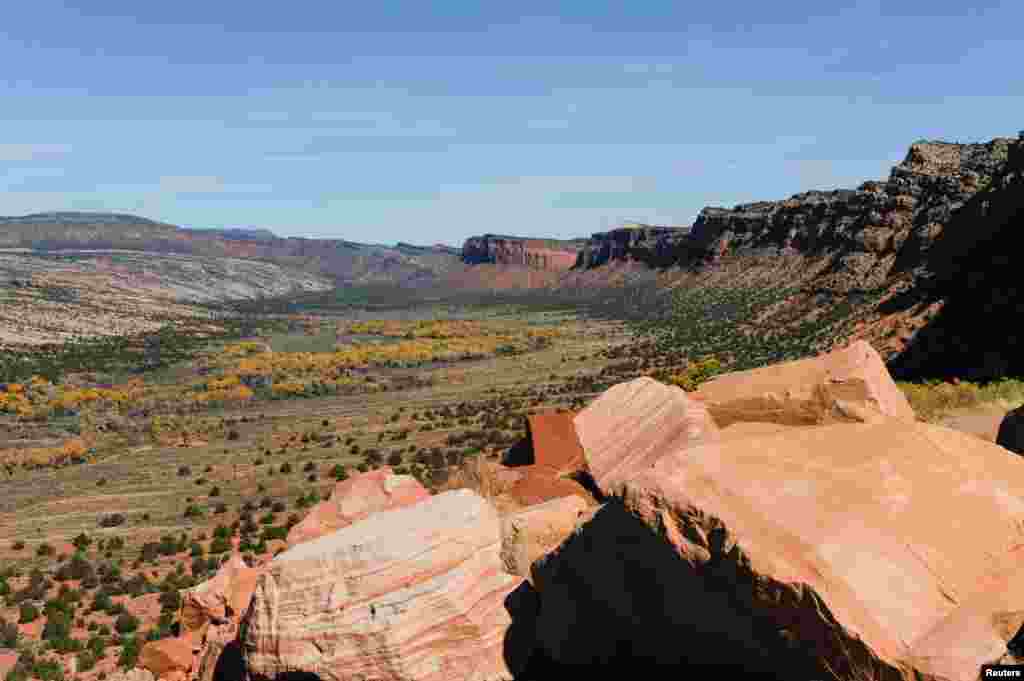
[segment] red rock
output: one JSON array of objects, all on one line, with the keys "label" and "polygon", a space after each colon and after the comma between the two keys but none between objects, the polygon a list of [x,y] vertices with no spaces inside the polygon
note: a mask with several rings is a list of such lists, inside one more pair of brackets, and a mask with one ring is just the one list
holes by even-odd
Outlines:
[{"label": "red rock", "polygon": [[16,664],[19,656],[17,651],[13,650],[6,650],[0,649],[0,678],[6,678],[7,674]]},{"label": "red rock", "polygon": [[45,626],[45,618],[41,613],[40,616],[31,622],[27,623],[19,623],[17,626],[21,636],[31,639],[39,639]]},{"label": "red rock", "polygon": [[617,481],[651,465],[666,453],[716,440],[719,436],[718,429],[702,403],[689,398],[681,388],[662,384],[648,377],[642,377],[610,387],[575,417],[574,424],[589,472],[600,489],[604,490]]},{"label": "red rock", "polygon": [[479,496],[467,489],[441,493],[414,505],[382,511],[331,534],[298,545],[277,556],[260,579],[245,621],[243,647],[248,667],[254,674],[269,677],[288,672],[312,673],[324,681],[369,677],[378,681],[464,679],[490,680],[512,678],[504,657],[505,636],[511,620],[504,601],[520,581],[502,571],[500,525],[497,513]]},{"label": "red rock", "polygon": [[697,392],[717,425],[722,428],[739,421],[762,421],[793,425],[813,425],[840,422],[877,422],[891,416],[913,422],[915,415],[906,398],[892,379],[878,353],[865,341],[857,341],[844,348],[816,357],[718,376],[701,385]]},{"label": "red rock", "polygon": [[179,617],[181,624],[181,637],[195,654],[195,677],[201,681],[211,681],[220,658],[227,646],[237,639],[240,619],[249,607],[258,577],[263,572],[262,568],[249,568],[238,554],[233,554],[211,579],[183,592]]},{"label": "red rock", "polygon": [[505,493],[519,506],[532,506],[569,495],[589,496],[585,489],[568,476],[586,468],[585,459],[575,430],[573,413],[552,411],[528,416],[526,440],[519,447],[522,453],[510,453],[511,459],[522,458],[526,461],[510,461],[510,463],[526,463],[511,469],[519,473],[518,478]]},{"label": "red rock", "polygon": [[157,677],[162,678],[174,672],[182,672],[186,673],[191,669],[193,660],[192,649],[184,639],[178,638],[169,638],[147,642],[142,648],[139,655],[139,666],[151,672]]},{"label": "red rock", "polygon": [[306,517],[288,533],[288,542],[290,546],[332,533],[376,512],[411,505],[429,498],[430,494],[414,477],[406,475],[395,475],[390,467],[384,466],[379,469],[354,475],[348,479],[337,483],[330,499],[315,505]]},{"label": "red rock", "polygon": [[898,419],[879,422],[792,428],[751,438],[729,438],[691,448],[670,450],[649,469],[638,469],[609,488],[611,500],[580,531],[532,569],[542,604],[537,636],[544,650],[558,661],[574,664],[601,661],[609,651],[627,649],[633,656],[667,664],[685,661],[722,665],[732,661],[790,678],[887,679],[902,681],[975,681],[981,665],[1005,656],[1008,643],[1024,624],[1024,544],[1020,528],[1024,510],[1024,467],[1018,457],[993,444],[945,428]]}]

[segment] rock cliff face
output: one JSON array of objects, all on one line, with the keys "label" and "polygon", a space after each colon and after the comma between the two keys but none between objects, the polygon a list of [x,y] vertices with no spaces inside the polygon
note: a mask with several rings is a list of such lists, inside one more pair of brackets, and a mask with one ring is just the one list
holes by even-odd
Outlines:
[{"label": "rock cliff face", "polygon": [[1018,257],[1020,229],[1024,226],[1024,140],[1023,136],[1005,150],[1006,161],[998,172],[981,176],[980,187],[947,216],[939,206],[936,218],[925,225],[936,233],[919,269],[923,273],[921,285],[893,302],[892,311],[909,310],[940,300],[945,303],[937,317],[918,333],[892,366],[895,374],[902,376],[958,376],[976,380],[986,380],[1008,375],[1017,375],[1024,371],[1024,359],[1019,351],[1019,334],[1012,330],[1021,312],[1021,275]]},{"label": "rock cliff face", "polygon": [[925,141],[912,144],[903,162],[893,168],[886,182],[866,182],[855,190],[811,191],[782,200],[742,204],[732,208],[706,207],[689,230],[666,228],[628,228],[594,235],[581,250],[576,267],[589,268],[617,260],[636,260],[655,267],[677,266],[690,267],[712,264],[728,256],[791,254],[826,260],[818,287],[841,294],[878,288],[890,277],[925,265],[927,253],[948,224],[973,196],[989,187],[1005,169],[1017,140],[998,138],[984,144],[961,144]]},{"label": "rock cliff face", "polygon": [[940,142],[919,142],[912,145],[903,162],[894,168],[886,182],[866,182],[857,189],[802,193],[783,201],[746,204],[731,209],[707,208],[700,214],[679,257],[685,261],[713,261],[726,255],[755,250],[794,251],[807,256],[828,257],[831,262],[822,286],[840,293],[878,288],[890,276],[925,265],[925,255],[949,222],[974,194],[986,188],[1005,166],[1013,140],[1000,137],[986,144],[956,144]]},{"label": "rock cliff face", "polygon": [[615,260],[635,260],[653,267],[662,267],[674,264],[678,256],[678,245],[686,240],[690,229],[674,227],[637,226],[617,229],[606,232],[594,234],[580,252],[575,267],[586,269],[603,265]]},{"label": "rock cliff face", "polygon": [[544,270],[561,271],[570,269],[576,264],[578,250],[582,245],[583,241],[564,241],[533,239],[489,234],[467,239],[462,250],[463,261],[468,264],[491,264],[524,266]]}]

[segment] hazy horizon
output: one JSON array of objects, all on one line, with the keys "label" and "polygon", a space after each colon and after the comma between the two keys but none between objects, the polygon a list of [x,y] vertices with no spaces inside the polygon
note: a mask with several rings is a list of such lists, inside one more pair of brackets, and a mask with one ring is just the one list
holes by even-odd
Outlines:
[{"label": "hazy horizon", "polygon": [[695,6],[653,0],[643,3],[522,2],[514,4],[378,2],[366,7],[305,3],[268,7],[235,2],[146,5],[118,0],[85,3],[42,0],[10,7],[0,45],[0,58],[14,67],[1,85],[5,106],[0,115],[0,214],[9,216],[69,210],[129,213],[190,228],[267,229],[280,236],[336,238],[369,243],[459,244],[470,235],[489,233],[556,238],[584,237],[629,221],[688,226],[702,207],[784,198],[801,191],[855,186],[866,180],[881,179],[917,139],[977,142],[1018,133],[1024,102],[1017,28],[1024,16],[1020,3],[988,2],[985,8],[944,8],[922,2],[794,3],[776,7],[724,2]]}]

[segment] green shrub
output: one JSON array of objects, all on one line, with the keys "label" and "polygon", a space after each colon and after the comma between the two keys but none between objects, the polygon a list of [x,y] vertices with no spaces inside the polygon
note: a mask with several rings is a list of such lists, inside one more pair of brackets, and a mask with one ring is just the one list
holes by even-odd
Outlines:
[{"label": "green shrub", "polygon": [[19,609],[19,623],[24,624],[35,621],[40,615],[39,610],[33,605],[29,603],[22,603]]},{"label": "green shrub", "polygon": [[77,654],[77,670],[80,672],[84,672],[89,671],[94,668],[97,662],[97,656],[90,650],[84,650]]},{"label": "green shrub", "polygon": [[126,612],[122,612],[117,618],[115,622],[115,630],[120,634],[124,635],[136,631],[139,625],[139,621],[137,618]]},{"label": "green shrub", "polygon": [[212,554],[221,554],[230,551],[232,547],[230,538],[218,536],[212,540],[209,551]]},{"label": "green shrub", "polygon": [[123,639],[121,652],[117,664],[121,669],[130,669],[136,666],[139,656],[141,646],[137,637],[128,637]]}]

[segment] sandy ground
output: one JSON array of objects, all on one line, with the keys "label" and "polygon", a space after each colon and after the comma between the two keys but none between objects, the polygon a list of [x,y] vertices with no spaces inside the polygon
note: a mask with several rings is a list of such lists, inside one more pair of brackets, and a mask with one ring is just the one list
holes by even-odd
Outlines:
[{"label": "sandy ground", "polygon": [[983,439],[994,442],[1002,419],[1010,407],[999,405],[987,405],[982,407],[976,407],[968,409],[956,410],[940,418],[937,422],[940,425],[977,436]]}]

